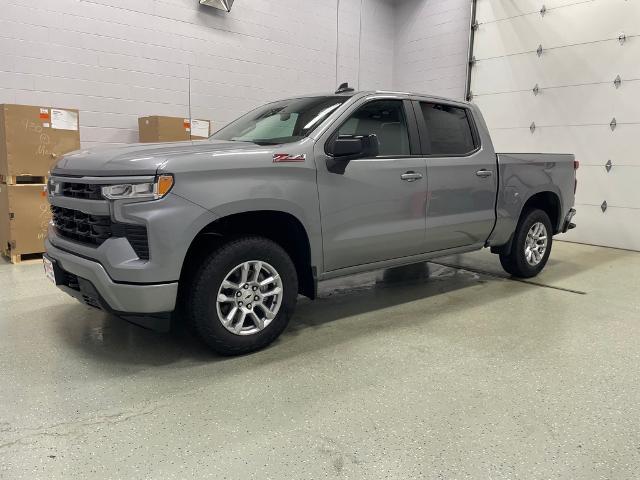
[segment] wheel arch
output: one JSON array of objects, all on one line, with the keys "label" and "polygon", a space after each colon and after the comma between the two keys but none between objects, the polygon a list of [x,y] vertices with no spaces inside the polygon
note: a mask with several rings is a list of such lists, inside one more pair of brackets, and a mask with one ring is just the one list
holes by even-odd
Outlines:
[{"label": "wheel arch", "polygon": [[547,189],[542,189],[530,195],[520,209],[514,229],[511,233],[509,239],[505,244],[497,246],[491,246],[492,253],[507,254],[511,252],[512,245],[516,230],[519,226],[522,219],[531,209],[539,209],[545,211],[550,218],[553,229],[553,234],[560,232],[560,223],[562,219],[562,202],[559,193],[553,190]]},{"label": "wheel arch", "polygon": [[[256,235],[265,237],[280,245],[291,257],[295,265],[298,276],[299,293],[313,299],[316,295],[316,267],[313,261],[312,240],[306,227],[299,217],[289,211],[266,208],[262,209],[242,210],[227,208],[221,211],[225,213],[206,225],[195,235],[186,253],[180,276],[180,286],[188,285],[188,278],[195,273],[200,264],[198,261],[229,240],[244,235]],[[269,201],[264,206],[269,208]]]},{"label": "wheel arch", "polygon": [[557,192],[549,190],[543,190],[531,195],[523,205],[518,218],[518,222],[529,211],[533,209],[539,209],[545,211],[549,217],[554,230],[554,234],[559,232],[562,215],[562,204],[560,196]]}]

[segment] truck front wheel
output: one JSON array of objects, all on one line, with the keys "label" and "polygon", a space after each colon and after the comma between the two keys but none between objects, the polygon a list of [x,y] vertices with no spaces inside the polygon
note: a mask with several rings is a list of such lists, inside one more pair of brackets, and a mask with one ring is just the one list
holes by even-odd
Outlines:
[{"label": "truck front wheel", "polygon": [[236,355],[250,352],[265,347],[276,339],[286,327],[295,307],[298,290],[298,284],[295,266],[286,251],[276,243],[266,238],[252,236],[239,238],[224,245],[209,255],[193,278],[188,306],[190,318],[198,334],[207,345],[222,355]]},{"label": "truck front wheel", "polygon": [[533,209],[523,213],[514,234],[513,243],[509,254],[500,254],[500,262],[505,271],[516,277],[529,278],[536,276],[544,267],[549,257],[552,245],[552,225],[547,213],[539,209]]}]

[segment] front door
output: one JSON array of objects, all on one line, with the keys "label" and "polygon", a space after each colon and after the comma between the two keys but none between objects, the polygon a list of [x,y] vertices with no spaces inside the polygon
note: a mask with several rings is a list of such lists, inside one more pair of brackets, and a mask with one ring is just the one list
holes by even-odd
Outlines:
[{"label": "front door", "polygon": [[342,173],[333,173],[327,169],[324,142],[317,142],[316,153],[323,239],[325,270],[328,271],[422,253],[425,246],[425,203],[427,183],[426,159],[414,154],[415,127],[413,112],[405,110],[405,104],[410,107],[409,103],[399,99],[380,99],[369,101],[358,107],[332,134],[341,136],[377,135],[380,153],[376,157],[351,160]]}]

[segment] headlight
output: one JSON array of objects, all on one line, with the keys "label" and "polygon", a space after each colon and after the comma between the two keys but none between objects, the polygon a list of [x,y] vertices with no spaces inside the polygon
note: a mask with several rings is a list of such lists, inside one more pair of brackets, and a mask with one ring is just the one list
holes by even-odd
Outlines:
[{"label": "headlight", "polygon": [[164,197],[171,189],[174,183],[174,179],[172,175],[164,174],[156,177],[155,182],[121,184],[111,185],[102,187],[102,193],[105,198],[113,200],[124,199],[159,199]]}]

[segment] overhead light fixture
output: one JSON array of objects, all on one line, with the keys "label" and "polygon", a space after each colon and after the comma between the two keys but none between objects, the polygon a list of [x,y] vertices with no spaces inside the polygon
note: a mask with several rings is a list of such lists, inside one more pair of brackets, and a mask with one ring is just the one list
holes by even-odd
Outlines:
[{"label": "overhead light fixture", "polygon": [[199,0],[199,4],[209,6],[226,11],[226,12],[230,12],[233,4],[234,0]]}]

